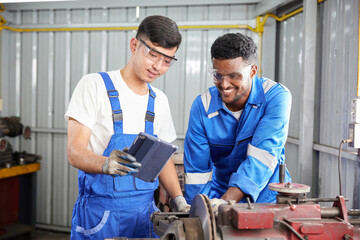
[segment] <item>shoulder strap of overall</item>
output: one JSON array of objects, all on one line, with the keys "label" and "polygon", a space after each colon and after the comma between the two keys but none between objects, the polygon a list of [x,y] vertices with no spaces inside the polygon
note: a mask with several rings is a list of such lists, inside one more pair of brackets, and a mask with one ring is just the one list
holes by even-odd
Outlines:
[{"label": "shoulder strap of overall", "polygon": [[106,72],[99,72],[105,84],[110,102],[112,110],[112,116],[113,120],[114,132],[117,134],[123,133],[123,115],[118,96],[119,96],[118,92],[115,88],[112,81],[109,76]]},{"label": "shoulder strap of overall", "polygon": [[153,125],[155,116],[154,107],[156,95],[154,91],[152,89],[150,85],[151,84],[148,84],[149,92],[149,96],[147,110],[145,118],[145,132],[149,134],[154,134],[154,129]]}]

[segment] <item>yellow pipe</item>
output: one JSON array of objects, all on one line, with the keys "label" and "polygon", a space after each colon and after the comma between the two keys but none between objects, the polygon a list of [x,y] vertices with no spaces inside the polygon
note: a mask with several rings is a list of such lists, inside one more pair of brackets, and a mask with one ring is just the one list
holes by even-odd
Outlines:
[{"label": "yellow pipe", "polygon": [[239,29],[248,29],[254,32],[257,30],[248,25],[243,24],[241,25],[203,25],[193,26],[187,25],[179,26],[179,29],[203,29],[201,28],[210,29],[226,29],[230,28]]},{"label": "yellow pipe", "polygon": [[261,77],[262,75],[262,53],[261,55],[262,51],[262,34],[264,33],[260,32],[258,33],[259,37],[259,43],[258,45],[259,49],[258,53],[259,51],[258,64],[258,77]]},{"label": "yellow pipe", "polygon": [[[16,32],[49,32],[70,31],[112,31],[116,30],[121,31],[132,30],[136,30],[139,28],[137,27],[94,27],[72,28],[33,28],[29,29],[17,28],[6,26],[1,26],[1,24],[7,23],[6,22],[6,20],[0,15],[0,30],[5,29]],[[248,25],[201,25],[195,26],[185,25],[183,26],[179,26],[179,29],[227,29],[231,28],[236,29],[248,29],[254,32],[256,31],[255,29]]]},{"label": "yellow pipe", "polygon": [[[279,17],[273,14],[269,13],[264,16],[265,17],[259,16],[256,19],[256,32],[258,32],[259,38],[259,51],[258,76],[261,77],[262,71],[261,65],[262,55],[261,57],[262,51],[262,35],[264,30],[264,26],[266,22],[269,17],[273,17],[276,20],[281,22],[303,11],[303,7],[300,7],[292,12],[282,15],[284,16]],[[318,0],[318,3],[320,3],[324,1],[325,0]],[[359,50],[360,48],[360,40],[359,42]],[[359,32],[360,30],[360,23],[359,25]]]},{"label": "yellow pipe", "polygon": [[124,30],[137,30],[138,27],[94,27],[74,28],[37,28],[29,29],[15,28],[7,26],[2,26],[1,25],[0,30],[5,29],[16,32],[52,32],[67,31],[65,32],[72,31],[105,31]]}]

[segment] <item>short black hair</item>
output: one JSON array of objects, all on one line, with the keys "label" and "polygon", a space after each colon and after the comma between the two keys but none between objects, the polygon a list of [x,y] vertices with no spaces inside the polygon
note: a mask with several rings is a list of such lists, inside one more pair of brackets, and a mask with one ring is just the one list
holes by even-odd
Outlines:
[{"label": "short black hair", "polygon": [[137,31],[136,38],[146,38],[142,40],[146,40],[149,39],[154,45],[169,49],[170,48],[179,47],[182,41],[182,37],[179,31],[178,26],[175,21],[167,17],[158,15],[153,15],[145,18],[140,24]]},{"label": "short black hair", "polygon": [[231,59],[242,57],[244,61],[250,64],[255,64],[256,60],[256,53],[257,47],[252,38],[249,37],[240,33],[228,33],[224,35],[217,38],[211,47],[211,58],[220,59],[220,60]]}]

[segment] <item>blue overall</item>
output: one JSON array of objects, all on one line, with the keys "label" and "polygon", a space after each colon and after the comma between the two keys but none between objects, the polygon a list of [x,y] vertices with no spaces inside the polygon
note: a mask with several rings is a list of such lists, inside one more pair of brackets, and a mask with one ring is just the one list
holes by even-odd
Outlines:
[{"label": "blue overall", "polygon": [[[154,203],[154,191],[158,186],[158,179],[154,182],[146,182],[132,176],[115,176],[100,174],[92,174],[79,170],[78,173],[79,191],[79,195],[73,210],[71,235],[71,239],[99,239],[119,237],[138,238],[143,238],[156,237],[150,219],[151,214],[155,211],[158,211]],[[127,146],[130,147],[137,134],[124,134],[122,112],[117,92],[108,74],[103,72],[99,72],[106,86],[113,113],[113,120],[114,132],[107,147],[102,156],[109,156],[112,150],[116,149],[120,150]],[[146,116],[145,114],[145,132],[155,136],[153,130],[155,94],[148,83],[149,93],[149,97]]]}]

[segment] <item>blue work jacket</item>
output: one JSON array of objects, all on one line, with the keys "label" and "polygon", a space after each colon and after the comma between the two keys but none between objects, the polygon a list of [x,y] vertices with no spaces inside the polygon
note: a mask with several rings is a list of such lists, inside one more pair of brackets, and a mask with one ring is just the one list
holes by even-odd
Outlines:
[{"label": "blue work jacket", "polygon": [[[279,164],[285,163],[284,152],[284,147],[287,137],[291,105],[291,93],[285,86],[268,79],[255,76],[252,80],[252,87],[249,97],[238,121],[231,112],[223,104],[219,91],[215,86],[210,88],[207,92],[197,97],[193,103],[190,114],[188,129],[186,135],[184,145],[185,191],[185,197],[189,204],[196,194],[205,194],[212,198],[220,198],[226,192],[229,187],[238,187],[253,202],[276,202],[276,192],[269,190],[267,185],[272,182],[279,182]],[[291,182],[291,176],[286,169],[285,182]]]}]

